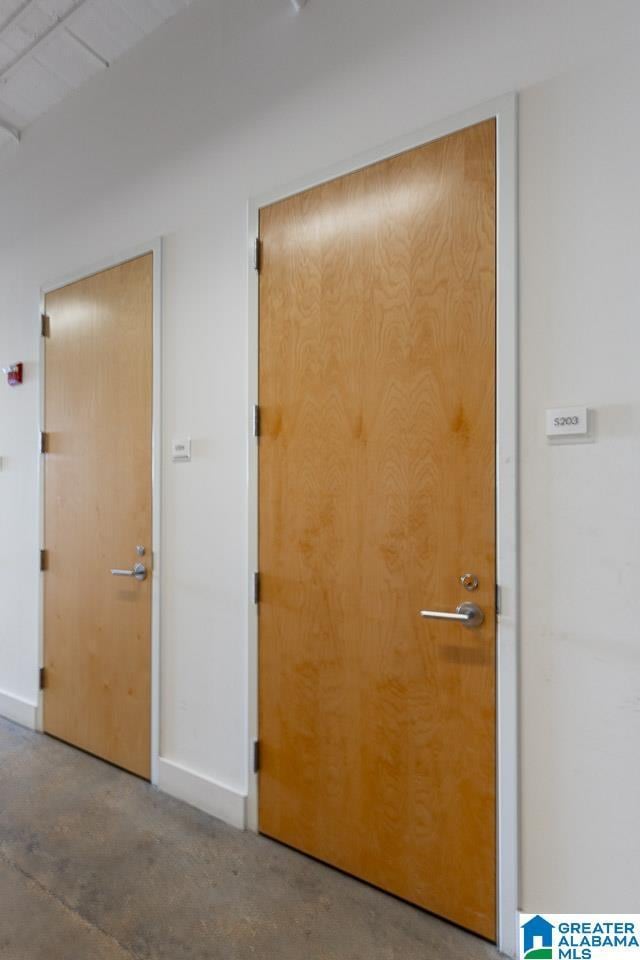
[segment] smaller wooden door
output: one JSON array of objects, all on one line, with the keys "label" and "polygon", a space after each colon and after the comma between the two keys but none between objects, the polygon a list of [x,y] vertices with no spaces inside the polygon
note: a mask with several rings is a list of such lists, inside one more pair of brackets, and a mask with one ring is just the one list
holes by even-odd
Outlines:
[{"label": "smaller wooden door", "polygon": [[[146,778],[150,777],[150,687],[152,524],[152,370],[153,254],[148,254],[54,291],[45,298],[50,330],[45,349],[45,428],[48,441],[45,462],[45,529],[46,571],[44,575],[44,729],[48,733]],[[146,569],[146,579],[124,575],[138,563]]]}]

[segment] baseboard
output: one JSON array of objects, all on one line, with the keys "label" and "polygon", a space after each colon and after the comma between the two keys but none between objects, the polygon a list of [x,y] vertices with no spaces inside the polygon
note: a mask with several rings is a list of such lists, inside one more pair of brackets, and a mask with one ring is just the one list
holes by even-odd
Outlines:
[{"label": "baseboard", "polygon": [[243,831],[246,826],[246,796],[205,776],[165,758],[160,758],[158,770],[158,788],[166,793],[191,805]]},{"label": "baseboard", "polygon": [[29,702],[19,697],[0,690],[0,716],[26,727],[30,729],[36,729],[37,723],[37,705]]}]

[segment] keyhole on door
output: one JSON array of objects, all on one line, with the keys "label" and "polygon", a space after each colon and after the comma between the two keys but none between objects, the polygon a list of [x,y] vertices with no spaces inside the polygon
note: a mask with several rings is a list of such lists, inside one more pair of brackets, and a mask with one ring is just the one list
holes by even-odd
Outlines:
[{"label": "keyhole on door", "polygon": [[466,573],[460,577],[460,582],[464,589],[470,592],[475,591],[478,587],[479,583],[478,579],[476,575],[470,573]]}]

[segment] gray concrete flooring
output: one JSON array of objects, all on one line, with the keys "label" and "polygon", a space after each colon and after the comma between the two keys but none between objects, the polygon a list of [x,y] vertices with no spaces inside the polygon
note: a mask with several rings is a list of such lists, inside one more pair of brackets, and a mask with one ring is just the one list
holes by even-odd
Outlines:
[{"label": "gray concrete flooring", "polygon": [[423,912],[267,839],[238,831],[160,793],[138,779],[60,743],[0,720],[0,959],[7,960],[272,960],[495,960],[499,955],[491,946]]}]

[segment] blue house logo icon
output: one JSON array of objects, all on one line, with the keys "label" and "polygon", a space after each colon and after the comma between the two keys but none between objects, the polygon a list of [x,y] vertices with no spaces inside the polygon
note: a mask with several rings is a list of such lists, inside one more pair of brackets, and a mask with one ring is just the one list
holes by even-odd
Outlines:
[{"label": "blue house logo icon", "polygon": [[526,960],[553,960],[553,934],[554,926],[542,916],[537,915],[522,925],[523,935],[523,955]]}]

